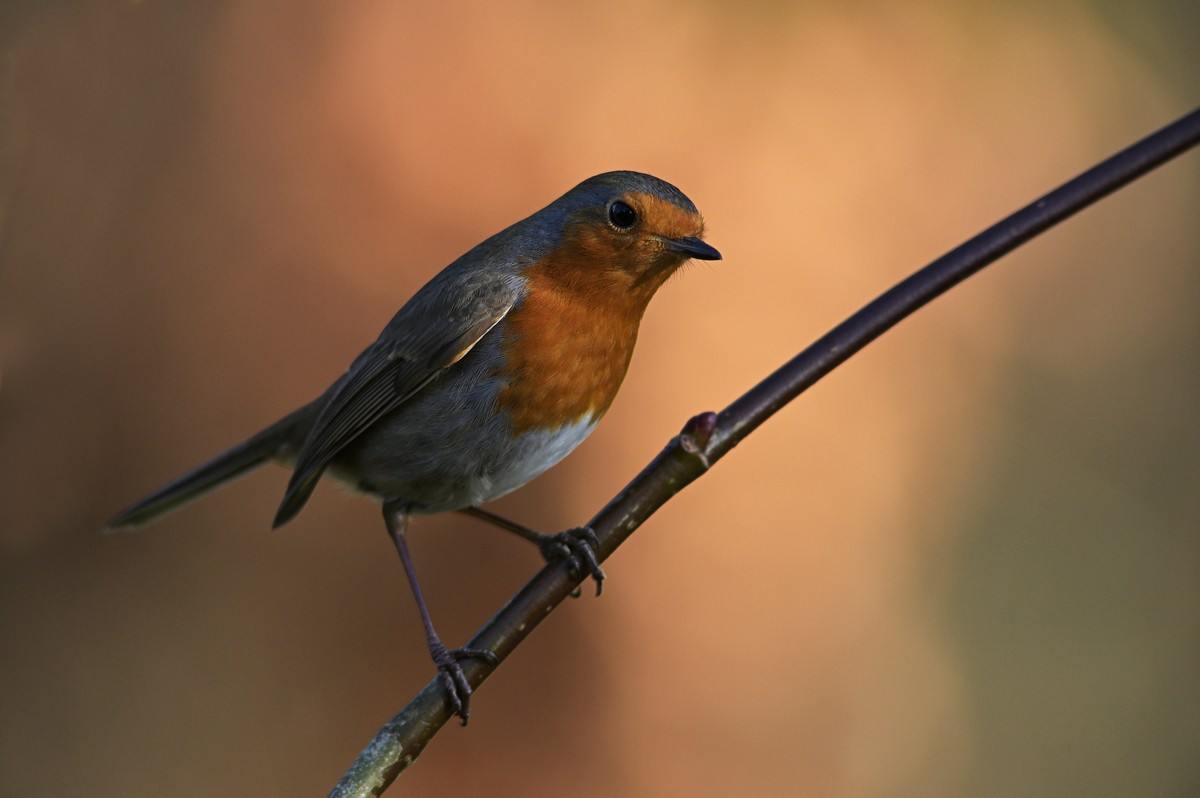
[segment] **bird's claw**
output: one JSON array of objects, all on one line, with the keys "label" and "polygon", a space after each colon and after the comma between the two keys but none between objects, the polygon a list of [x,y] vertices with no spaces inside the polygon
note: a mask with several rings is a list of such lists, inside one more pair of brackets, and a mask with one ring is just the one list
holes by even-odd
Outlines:
[{"label": "bird's claw", "polygon": [[467,648],[449,649],[438,641],[430,646],[432,659],[438,670],[440,679],[445,689],[454,714],[461,718],[461,726],[467,726],[470,710],[469,703],[473,691],[459,661],[469,658],[479,658],[493,666],[498,663],[497,655],[485,649]]},{"label": "bird's claw", "polygon": [[[539,543],[539,548],[544,558],[549,562],[566,561],[572,578],[580,578],[586,574],[591,576],[596,584],[596,595],[600,596],[605,575],[596,554],[596,550],[599,546],[599,539],[595,532],[588,526],[573,528],[557,534],[544,536]],[[577,588],[571,595],[578,597],[579,593]]]}]

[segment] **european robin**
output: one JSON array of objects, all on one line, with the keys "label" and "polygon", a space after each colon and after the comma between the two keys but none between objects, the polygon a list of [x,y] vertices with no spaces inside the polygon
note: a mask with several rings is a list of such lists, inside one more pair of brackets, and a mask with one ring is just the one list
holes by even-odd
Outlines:
[{"label": "european robin", "polygon": [[437,636],[418,583],[405,538],[409,515],[460,511],[488,520],[537,544],[546,560],[566,559],[578,576],[588,570],[599,585],[603,576],[594,553],[595,536],[585,527],[553,535],[540,534],[477,507],[518,488],[558,462],[585,439],[610,406],[627,371],[642,316],[654,292],[688,259],[719,260],[720,253],[702,240],[705,225],[694,204],[673,185],[647,174],[618,170],[589,178],[538,212],[483,241],[436,275],[400,309],[379,336],[320,397],[116,515],[109,528],[141,525],[271,459],[294,468],[273,525],[277,527],[296,516],[325,472],[382,502],[384,519],[407,574],[427,634],[429,648],[456,714],[467,722],[471,690],[458,660],[473,656],[495,661],[490,651],[447,648]]}]

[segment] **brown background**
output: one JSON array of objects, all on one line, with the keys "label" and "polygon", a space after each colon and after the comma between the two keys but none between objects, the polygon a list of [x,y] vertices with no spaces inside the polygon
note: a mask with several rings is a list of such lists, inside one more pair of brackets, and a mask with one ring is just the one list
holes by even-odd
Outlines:
[{"label": "brown background", "polygon": [[[419,285],[463,250],[600,170],[638,168],[676,182],[702,209],[725,262],[691,267],[653,302],[625,389],[597,434],[559,468],[496,507],[539,528],[557,529],[589,518],[695,411],[720,407],[890,283],[1025,202],[1195,104],[1199,28],[1183,4],[874,4],[801,5],[649,2],[476,4],[454,11],[408,3],[6,3],[0,13],[0,633],[0,795],[325,795],[368,737],[432,675],[402,574],[373,505],[326,487],[285,532],[268,531],[287,473],[270,467],[136,535],[100,536],[103,520],[129,501],[318,393]],[[566,606],[478,693],[471,727],[446,729],[397,788],[397,794],[641,796],[1174,796],[1200,793],[1200,267],[1200,161],[1192,153],[1024,248],[887,335],[783,413],[667,507],[609,562],[609,590]],[[465,518],[419,519],[413,543],[435,615],[449,640],[461,641],[538,567],[534,552]]]}]

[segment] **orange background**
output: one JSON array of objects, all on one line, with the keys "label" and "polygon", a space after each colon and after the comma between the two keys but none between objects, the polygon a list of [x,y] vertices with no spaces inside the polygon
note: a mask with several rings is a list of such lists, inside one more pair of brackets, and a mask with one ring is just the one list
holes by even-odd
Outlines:
[{"label": "orange background", "polygon": [[[697,411],[719,408],[888,285],[1024,203],[1193,106],[1200,26],[1177,5],[1053,4],[727,4],[617,1],[600,4],[427,4],[8,2],[0,13],[0,633],[0,795],[325,795],[375,730],[432,676],[416,614],[376,507],[326,486],[285,531],[268,531],[287,473],[272,466],[134,535],[100,536],[103,521],[128,502],[319,393],[418,286],[465,249],[599,171],[633,167],[673,181],[700,206],[724,262],[689,266],[652,303],[625,388],[597,433],[567,462],[494,508],[547,531],[585,521]],[[1200,160],[1193,152],[1013,254],[886,335],[778,416],[659,513],[609,563],[605,596],[568,603],[478,693],[469,729],[446,728],[394,790],[399,794],[639,796],[1176,796],[1200,791],[1200,268]],[[451,643],[464,640],[539,566],[534,551],[467,518],[418,518],[412,544],[438,626]]]}]

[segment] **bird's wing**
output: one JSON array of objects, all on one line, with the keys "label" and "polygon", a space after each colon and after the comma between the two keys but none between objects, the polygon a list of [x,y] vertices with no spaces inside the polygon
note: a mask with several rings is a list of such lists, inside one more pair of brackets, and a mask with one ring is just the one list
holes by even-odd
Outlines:
[{"label": "bird's wing", "polygon": [[297,455],[294,471],[273,524],[278,527],[298,514],[327,465],[339,452],[383,416],[402,404],[440,373],[463,357],[508,314],[517,301],[518,291],[511,283],[496,282],[480,285],[439,285],[434,282],[421,291],[397,314],[376,343],[363,352],[331,391]]}]

